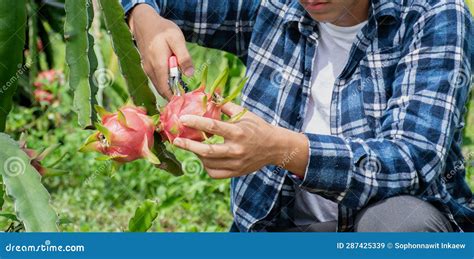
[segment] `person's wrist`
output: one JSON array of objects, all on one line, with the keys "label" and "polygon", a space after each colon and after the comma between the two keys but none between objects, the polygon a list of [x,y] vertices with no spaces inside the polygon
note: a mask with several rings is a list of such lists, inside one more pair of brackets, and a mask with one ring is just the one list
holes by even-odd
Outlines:
[{"label": "person's wrist", "polygon": [[272,164],[279,166],[291,172],[300,177],[304,177],[306,169],[308,153],[308,139],[306,135],[280,127],[275,126],[275,130],[272,137],[275,144],[272,151]]},{"label": "person's wrist", "polygon": [[157,16],[159,17],[159,14],[149,5],[145,3],[142,3],[137,5],[130,11],[130,13],[128,17],[128,23],[132,33],[135,33],[135,30],[138,28],[137,25],[142,24],[149,24],[141,20],[145,19],[149,19],[156,15]]},{"label": "person's wrist", "polygon": [[286,129],[282,128],[278,126],[273,126],[272,124],[273,129],[271,134],[270,135],[272,139],[271,142],[272,143],[271,147],[269,151],[270,156],[271,164],[276,165],[281,165],[284,158],[288,151],[289,145],[289,138],[288,140],[289,131]]}]

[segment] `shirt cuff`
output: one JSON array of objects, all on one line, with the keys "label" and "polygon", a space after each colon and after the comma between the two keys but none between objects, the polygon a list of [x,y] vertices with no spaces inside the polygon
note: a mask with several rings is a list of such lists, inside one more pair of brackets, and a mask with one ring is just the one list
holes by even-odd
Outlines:
[{"label": "shirt cuff", "polygon": [[121,4],[124,10],[125,15],[126,17],[129,13],[136,5],[141,4],[147,4],[154,8],[159,14],[160,10],[155,0],[121,0]]},{"label": "shirt cuff", "polygon": [[311,192],[317,192],[340,193],[345,192],[348,186],[353,166],[353,154],[351,148],[342,138],[334,136],[314,134],[305,133],[309,141],[309,151],[308,162],[303,180],[295,175],[291,175],[291,179],[301,188]]}]

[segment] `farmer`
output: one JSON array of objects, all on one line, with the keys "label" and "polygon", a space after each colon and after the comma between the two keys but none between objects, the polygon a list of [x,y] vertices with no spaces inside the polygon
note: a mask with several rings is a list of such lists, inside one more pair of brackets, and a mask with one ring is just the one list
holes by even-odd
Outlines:
[{"label": "farmer", "polygon": [[[234,53],[246,64],[249,80],[242,93],[242,106],[250,110],[239,122],[230,123],[194,116],[183,116],[180,121],[187,126],[223,136],[226,143],[210,145],[184,139],[175,139],[174,144],[197,154],[212,178],[232,178],[231,186],[233,222],[231,231],[428,231],[443,232],[472,230],[474,223],[474,206],[472,193],[465,180],[464,158],[461,152],[463,121],[471,77],[471,65],[473,61],[473,21],[463,0],[392,1],[388,0],[192,0],[185,1],[147,0],[121,0],[143,60],[144,69],[160,93],[168,98],[172,95],[168,87],[168,58],[173,54],[178,57],[179,65],[185,75],[192,76],[195,70],[184,41]],[[240,105],[227,104],[223,111],[231,116],[244,110]]]}]

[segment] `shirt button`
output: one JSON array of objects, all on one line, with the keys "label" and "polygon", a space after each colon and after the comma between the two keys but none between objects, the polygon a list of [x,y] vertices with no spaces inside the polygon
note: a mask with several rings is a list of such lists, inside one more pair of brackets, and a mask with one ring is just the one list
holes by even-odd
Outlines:
[{"label": "shirt button", "polygon": [[304,74],[306,77],[312,76],[311,75],[311,70],[309,69],[305,69]]}]

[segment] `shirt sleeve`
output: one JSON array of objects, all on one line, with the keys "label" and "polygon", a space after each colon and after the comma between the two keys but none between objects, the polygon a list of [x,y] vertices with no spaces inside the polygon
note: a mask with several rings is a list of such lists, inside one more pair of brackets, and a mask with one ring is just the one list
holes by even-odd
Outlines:
[{"label": "shirt sleeve", "polygon": [[216,0],[204,0],[200,1],[190,0],[177,1],[161,0],[120,0],[126,14],[135,6],[142,3],[152,6],[161,16],[174,22],[181,28],[187,41],[197,43],[202,46],[219,49],[233,53],[240,57],[245,59],[253,28],[261,0],[232,0],[228,1]]},{"label": "shirt sleeve", "polygon": [[123,8],[126,15],[130,12],[133,8],[134,7],[139,4],[147,4],[154,8],[157,12],[160,12],[160,8],[158,6],[156,1],[154,0],[121,0],[121,4]]},{"label": "shirt sleeve", "polygon": [[375,201],[399,194],[421,194],[432,183],[440,178],[440,174],[444,173],[445,163],[455,132],[461,130],[463,123],[463,113],[469,90],[473,57],[471,42],[473,40],[472,17],[460,1],[448,1],[437,5],[423,15],[414,27],[422,28],[409,43],[402,47],[407,50],[397,65],[396,78],[392,86],[393,92],[387,109],[381,117],[382,133],[379,138],[366,140],[313,134],[306,134],[309,140],[309,161],[304,179],[291,178],[301,186],[310,191],[319,193],[349,208],[360,209],[371,201]]}]

